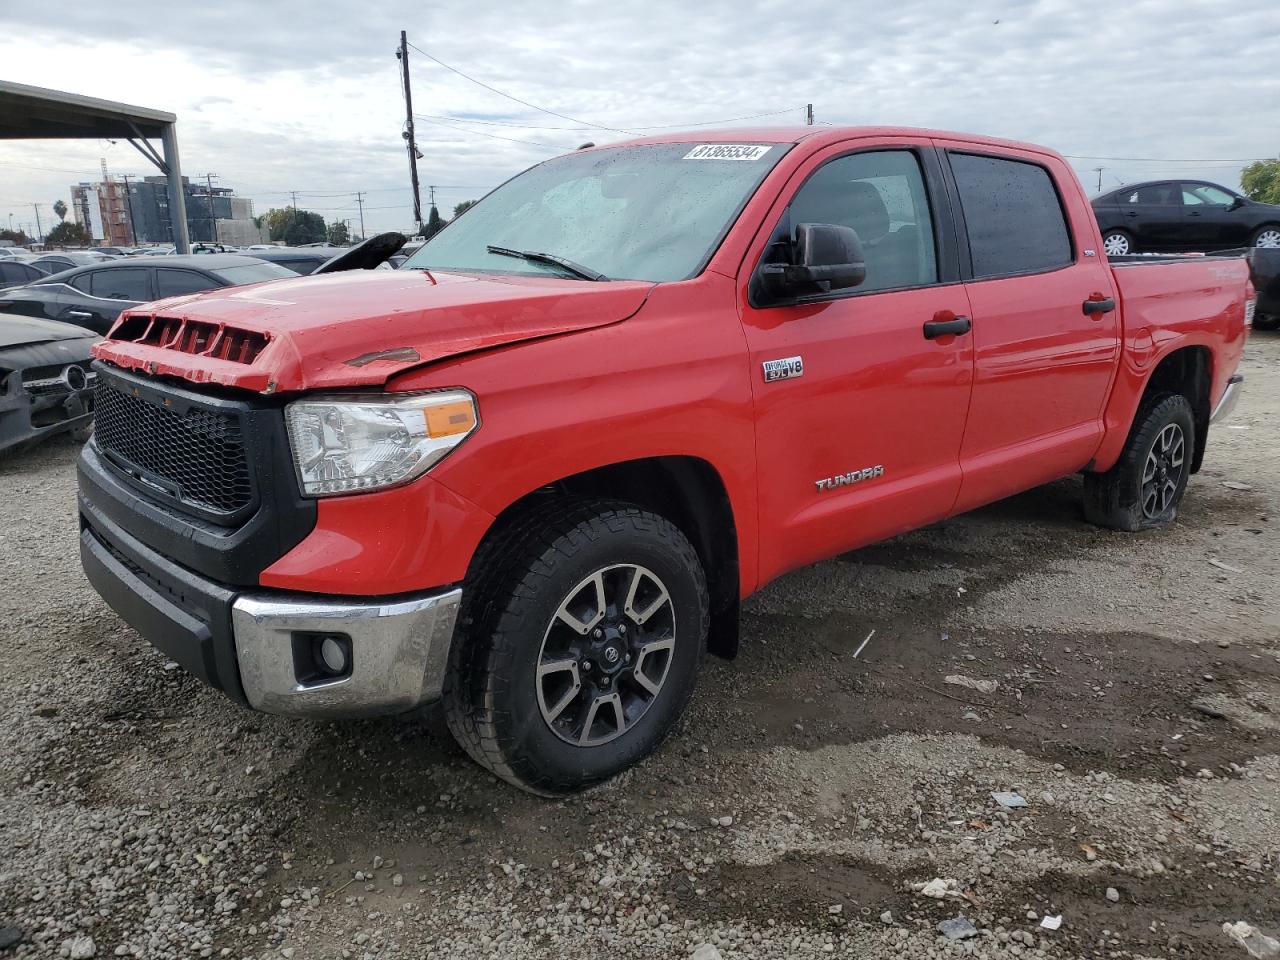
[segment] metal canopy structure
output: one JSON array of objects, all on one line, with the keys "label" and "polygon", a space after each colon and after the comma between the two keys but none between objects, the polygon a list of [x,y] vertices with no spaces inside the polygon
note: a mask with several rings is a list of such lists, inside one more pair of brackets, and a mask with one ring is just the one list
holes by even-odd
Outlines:
[{"label": "metal canopy structure", "polygon": [[[167,176],[170,217],[177,253],[190,253],[190,244],[176,132],[177,117],[173,113],[0,80],[0,140],[41,139],[125,139]],[[161,152],[157,152],[150,140],[161,140]]]}]

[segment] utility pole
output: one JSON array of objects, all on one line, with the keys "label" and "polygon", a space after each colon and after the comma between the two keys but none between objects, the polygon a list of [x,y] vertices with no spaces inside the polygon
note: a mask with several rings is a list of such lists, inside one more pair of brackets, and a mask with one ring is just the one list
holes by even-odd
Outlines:
[{"label": "utility pole", "polygon": [[806,105],[806,125],[813,125],[814,123],[813,103],[810,103]]},{"label": "utility pole", "polygon": [[356,197],[360,212],[359,216],[360,222],[360,234],[361,240],[365,239],[365,229],[363,215],[363,192],[357,192]]},{"label": "utility pole", "polygon": [[35,212],[37,228],[37,241],[42,241],[42,227],[40,222],[39,207],[39,203],[33,203],[33,208]]},{"label": "utility pole", "polygon": [[1102,187],[1102,176],[1105,168],[1100,166],[1100,167],[1093,168],[1097,173],[1097,191],[1101,193]]},{"label": "utility pole", "polygon": [[207,199],[210,227],[210,242],[217,243],[216,226],[216,217],[213,199],[212,179],[218,175],[206,172],[207,195]]},{"label": "utility pole", "polygon": [[132,242],[134,246],[137,246],[137,235],[133,209],[131,199],[131,194],[129,182],[129,175],[125,174],[123,178],[125,186],[126,201],[130,226]]},{"label": "utility pole", "polygon": [[416,146],[414,119],[412,107],[407,35],[403,29],[400,33],[400,45],[397,55],[401,62],[406,112],[406,128],[403,135],[406,142],[411,174],[415,223],[421,229],[422,221],[417,164],[418,152]]}]

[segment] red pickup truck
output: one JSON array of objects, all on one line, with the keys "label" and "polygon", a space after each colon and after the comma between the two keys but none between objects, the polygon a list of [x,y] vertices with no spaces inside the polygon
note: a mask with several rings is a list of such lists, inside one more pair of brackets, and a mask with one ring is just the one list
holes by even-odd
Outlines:
[{"label": "red pickup truck", "polygon": [[704,651],[735,653],[740,600],[787,571],[1082,471],[1088,520],[1130,532],[1170,521],[1205,451],[1210,424],[1234,405],[1254,295],[1245,259],[1204,257],[1112,265],[1084,191],[1055,151],[989,138],[896,128],[740,129],[656,137],[575,152],[540,164],[504,183],[392,271],[360,270],[195,294],[128,310],[98,347],[97,428],[79,463],[82,561],[91,582],[130,625],[187,670],[251,708],[290,715],[356,715],[402,711],[441,699],[453,734],[476,761],[521,788],[556,796],[603,781],[651,752],[687,705]]}]

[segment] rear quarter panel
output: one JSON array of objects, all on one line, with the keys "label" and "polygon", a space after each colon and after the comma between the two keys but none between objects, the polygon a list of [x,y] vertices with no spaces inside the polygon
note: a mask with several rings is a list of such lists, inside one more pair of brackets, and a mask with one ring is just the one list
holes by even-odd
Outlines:
[{"label": "rear quarter panel", "polygon": [[1104,416],[1105,436],[1095,457],[1094,470],[1107,471],[1119,458],[1148,381],[1161,361],[1179,348],[1196,346],[1208,349],[1211,362],[1210,410],[1216,405],[1241,358],[1247,336],[1243,309],[1249,289],[1249,270],[1244,259],[1205,259],[1115,265],[1113,269],[1123,321],[1123,348],[1116,382]]}]

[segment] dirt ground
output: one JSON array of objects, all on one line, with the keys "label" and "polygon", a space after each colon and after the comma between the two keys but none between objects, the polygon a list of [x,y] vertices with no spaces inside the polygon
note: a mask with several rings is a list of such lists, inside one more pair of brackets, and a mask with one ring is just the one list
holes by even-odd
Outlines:
[{"label": "dirt ground", "polygon": [[[466,762],[436,714],[348,724],[291,721],[248,713],[168,665],[105,607],[80,574],[76,545],[73,444],[60,441],[0,462],[0,926],[20,929],[23,940],[0,956],[644,958],[684,957],[707,942],[724,958],[862,957],[1248,958],[1220,927],[1241,919],[1280,937],[1280,334],[1256,332],[1247,351],[1245,395],[1233,419],[1213,429],[1205,469],[1193,479],[1176,525],[1139,536],[1100,531],[1083,523],[1076,478],[785,577],[745,604],[743,653],[733,662],[706,660],[695,701],[676,734],[642,767],[577,801],[549,802],[520,794]],[[974,923],[976,937],[948,942],[934,927],[958,915]],[[1016,791],[1028,805],[1005,810],[991,792]],[[953,881],[936,900],[916,889],[934,879]]]}]

